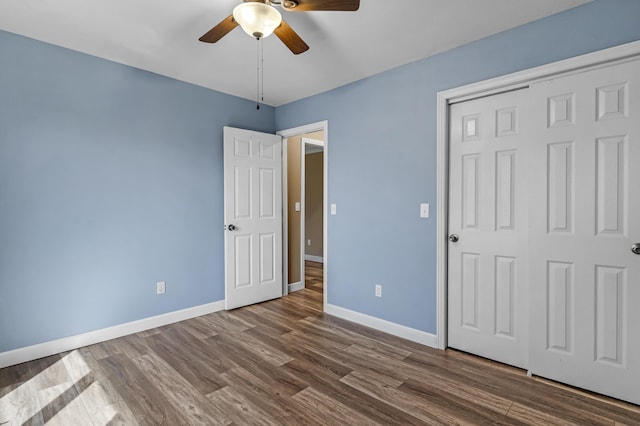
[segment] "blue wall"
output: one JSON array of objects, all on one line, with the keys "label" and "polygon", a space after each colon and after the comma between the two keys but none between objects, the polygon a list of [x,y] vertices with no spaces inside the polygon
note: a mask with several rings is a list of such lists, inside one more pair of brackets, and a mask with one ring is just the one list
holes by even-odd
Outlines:
[{"label": "blue wall", "polygon": [[[256,103],[0,31],[0,229],[0,352],[224,299],[222,129],[224,125],[274,132],[274,108],[254,109]],[[167,281],[167,292],[163,297],[154,294],[157,280]]]},{"label": "blue wall", "polygon": [[[640,0],[601,0],[550,17],[334,90],[277,108],[276,127],[280,130],[327,119],[329,123],[329,203],[337,203],[337,216],[329,216],[328,303],[431,333],[436,331],[436,92],[640,39]],[[418,218],[420,202],[430,202],[432,215],[428,220]],[[374,297],[374,283],[383,284],[383,298]]]},{"label": "blue wall", "polygon": [[[330,202],[338,204],[338,216],[329,216],[329,303],[432,333],[436,329],[435,234],[436,95],[437,91],[640,39],[640,0],[602,0],[289,105],[255,111],[255,103],[0,31],[0,272],[0,352],[26,346],[223,299],[222,126],[227,125],[269,132],[329,119]],[[426,221],[418,218],[418,203],[431,202],[433,216]],[[155,296],[155,281],[167,280],[167,295]],[[374,283],[383,284],[383,298],[374,298]]]}]

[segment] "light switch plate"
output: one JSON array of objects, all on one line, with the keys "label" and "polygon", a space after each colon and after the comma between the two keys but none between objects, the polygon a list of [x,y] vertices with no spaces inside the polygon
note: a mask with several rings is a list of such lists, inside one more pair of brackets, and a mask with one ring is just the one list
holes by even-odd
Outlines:
[{"label": "light switch plate", "polygon": [[337,207],[335,203],[332,203],[330,207],[331,216],[332,215],[336,215],[337,213]]},{"label": "light switch plate", "polygon": [[301,204],[300,202],[296,202],[295,205],[295,211],[299,212],[300,210],[301,212]]},{"label": "light switch plate", "polygon": [[427,203],[421,203],[420,206],[420,217],[423,218],[428,218],[429,216],[429,204]]}]

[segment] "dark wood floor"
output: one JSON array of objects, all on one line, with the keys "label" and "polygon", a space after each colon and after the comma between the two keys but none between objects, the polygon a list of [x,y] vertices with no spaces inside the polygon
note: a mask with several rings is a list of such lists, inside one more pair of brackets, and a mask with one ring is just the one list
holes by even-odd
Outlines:
[{"label": "dark wood floor", "polygon": [[524,371],[451,350],[438,351],[322,314],[322,265],[308,263],[307,288],[281,299],[228,312],[220,312],[0,370],[0,425],[41,424],[86,425],[96,424],[205,425],[312,425],[523,424],[640,425],[639,407],[527,377]]}]

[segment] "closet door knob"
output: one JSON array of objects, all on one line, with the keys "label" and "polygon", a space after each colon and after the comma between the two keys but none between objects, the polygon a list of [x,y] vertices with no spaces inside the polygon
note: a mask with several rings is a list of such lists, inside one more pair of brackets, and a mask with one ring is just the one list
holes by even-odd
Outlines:
[{"label": "closet door knob", "polygon": [[454,243],[458,241],[459,241],[459,236],[456,234],[452,234],[449,236],[449,240]]}]

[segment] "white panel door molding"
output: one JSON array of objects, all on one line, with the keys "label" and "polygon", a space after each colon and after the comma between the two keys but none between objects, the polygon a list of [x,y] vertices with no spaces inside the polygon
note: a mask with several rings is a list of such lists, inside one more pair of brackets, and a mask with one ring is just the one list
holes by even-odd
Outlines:
[{"label": "white panel door molding", "polygon": [[640,257],[631,251],[632,244],[640,242],[640,132],[640,60],[535,84],[531,90],[535,113],[531,157],[531,205],[537,214],[531,214],[531,311],[532,315],[531,370],[536,374],[640,404]]},{"label": "white panel door molding", "polygon": [[450,160],[449,233],[459,239],[449,242],[448,301],[448,336],[449,346],[523,368],[528,366],[528,242],[527,207],[528,179],[527,140],[523,136],[529,132],[528,123],[527,89],[512,92],[451,105],[450,113]]},{"label": "white panel door molding", "polygon": [[225,231],[225,308],[231,309],[275,298],[282,296],[282,228],[281,137],[274,135],[233,128],[224,127],[224,209]]}]

